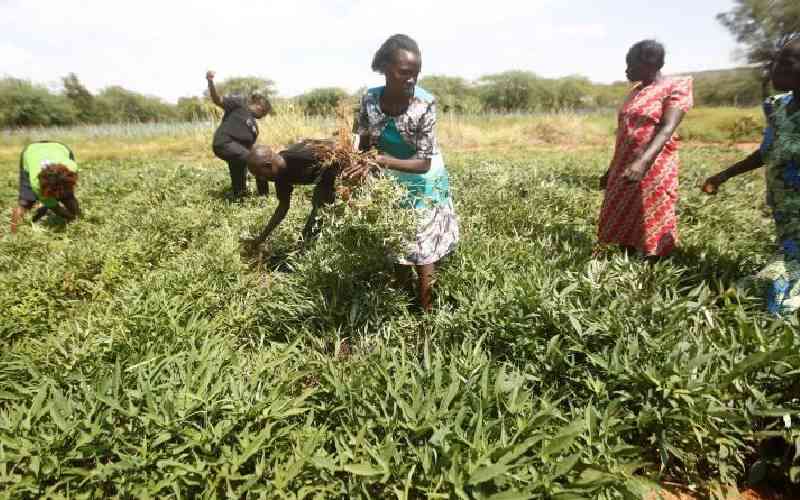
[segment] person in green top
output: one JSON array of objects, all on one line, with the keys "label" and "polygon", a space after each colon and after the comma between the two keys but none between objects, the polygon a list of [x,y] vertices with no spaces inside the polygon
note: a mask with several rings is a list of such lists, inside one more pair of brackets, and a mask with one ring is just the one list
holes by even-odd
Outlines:
[{"label": "person in green top", "polygon": [[20,157],[19,198],[18,206],[12,210],[11,232],[15,233],[25,214],[39,202],[41,206],[37,211],[33,220],[37,221],[49,211],[52,211],[67,221],[71,221],[80,215],[80,207],[74,192],[78,177],[78,167],[73,153],[67,146],[57,142],[44,141],[29,144],[23,150]]}]

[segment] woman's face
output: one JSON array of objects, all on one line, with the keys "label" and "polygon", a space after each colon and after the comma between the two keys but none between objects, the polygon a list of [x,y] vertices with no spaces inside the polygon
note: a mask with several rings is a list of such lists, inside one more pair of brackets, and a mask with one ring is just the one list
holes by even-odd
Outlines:
[{"label": "woman's face", "polygon": [[639,59],[638,54],[631,51],[629,51],[626,57],[626,62],[627,66],[626,71],[626,77],[631,82],[650,81],[654,80],[659,70],[652,65],[643,62]]},{"label": "woman's face", "polygon": [[395,92],[400,91],[409,97],[413,96],[414,91],[421,67],[421,62],[419,57],[412,52],[400,49],[396,52],[394,60],[386,69],[385,75],[387,88],[391,91]]},{"label": "woman's face", "polygon": [[776,90],[783,91],[800,90],[800,41],[797,41],[781,49],[771,69],[771,77],[773,85]]}]

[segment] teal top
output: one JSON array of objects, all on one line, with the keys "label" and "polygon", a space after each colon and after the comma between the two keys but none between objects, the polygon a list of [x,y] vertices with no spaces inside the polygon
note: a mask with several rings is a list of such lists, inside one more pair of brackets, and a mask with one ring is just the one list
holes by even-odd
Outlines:
[{"label": "teal top", "polygon": [[[422,208],[445,205],[449,200],[449,178],[441,154],[437,153],[431,157],[431,166],[427,173],[422,174],[401,172],[390,169],[387,170],[402,185],[408,190],[406,202],[407,207]],[[394,119],[390,118],[383,130],[378,141],[378,150],[399,159],[409,159],[415,156],[416,152],[415,148],[406,143],[398,130]]]}]

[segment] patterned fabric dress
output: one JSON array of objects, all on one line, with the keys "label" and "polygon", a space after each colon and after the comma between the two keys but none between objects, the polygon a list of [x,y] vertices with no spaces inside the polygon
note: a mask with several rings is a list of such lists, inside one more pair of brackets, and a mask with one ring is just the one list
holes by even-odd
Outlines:
[{"label": "patterned fabric dress", "polygon": [[768,310],[775,314],[789,314],[800,308],[800,111],[788,116],[787,108],[794,98],[791,93],[769,98],[764,105],[768,126],[765,132],[761,150],[766,167],[767,203],[772,208],[777,234],[777,252],[767,265],[757,274],[744,281],[744,286],[754,285],[766,294]]},{"label": "patterned fabric dress", "polygon": [[420,87],[416,87],[412,102],[403,114],[396,116],[387,115],[380,109],[380,100],[384,87],[372,88],[363,96],[355,130],[358,135],[369,135],[372,144],[376,144],[381,152],[400,159],[418,158],[431,160],[431,168],[424,174],[405,173],[386,169],[388,173],[396,178],[408,191],[405,207],[416,211],[418,221],[415,239],[408,242],[406,255],[396,256],[397,263],[408,265],[421,265],[435,263],[455,249],[459,240],[459,226],[450,195],[449,180],[442,155],[438,148],[434,129],[436,121],[435,100],[433,96]]},{"label": "patterned fabric dress", "polygon": [[603,244],[617,244],[636,248],[644,254],[661,256],[669,254],[678,241],[675,207],[678,199],[678,172],[679,168],[678,145],[675,135],[669,139],[640,183],[627,182],[623,176],[624,168],[641,156],[657,132],[667,108],[677,108],[687,112],[693,105],[692,78],[667,78],[647,86],[638,85],[632,89],[619,111],[617,136],[614,156],[610,166],[607,185],[601,211],[598,232],[599,242]]}]

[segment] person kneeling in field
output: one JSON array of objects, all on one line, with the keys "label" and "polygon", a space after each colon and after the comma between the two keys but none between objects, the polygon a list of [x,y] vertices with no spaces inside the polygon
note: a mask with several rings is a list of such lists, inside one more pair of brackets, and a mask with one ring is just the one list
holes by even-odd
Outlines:
[{"label": "person kneeling in field", "polygon": [[80,209],[74,191],[78,178],[78,166],[70,149],[65,145],[55,142],[39,142],[30,144],[23,150],[20,160],[19,205],[12,210],[11,232],[15,233],[25,214],[34,207],[38,200],[42,205],[36,212],[33,220],[38,222],[50,209],[67,221],[71,221],[80,215]]},{"label": "person kneeling in field", "polygon": [[276,154],[268,146],[258,145],[252,148],[247,160],[249,170],[258,180],[274,182],[279,203],[263,231],[255,240],[256,244],[262,243],[283,220],[288,212],[294,185],[315,185],[312,201],[312,209],[302,233],[304,239],[311,239],[318,231],[317,212],[320,206],[333,203],[335,196],[335,181],[340,169],[336,164],[326,166],[318,158],[313,145],[333,144],[329,141],[307,140],[289,146],[284,150]]}]

